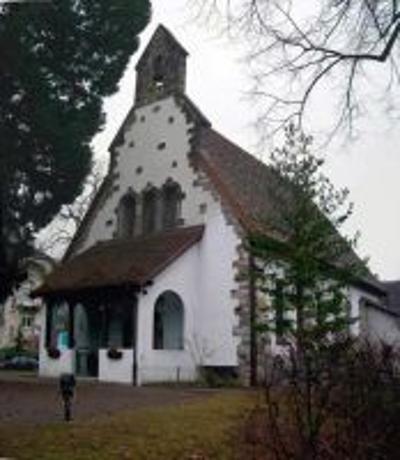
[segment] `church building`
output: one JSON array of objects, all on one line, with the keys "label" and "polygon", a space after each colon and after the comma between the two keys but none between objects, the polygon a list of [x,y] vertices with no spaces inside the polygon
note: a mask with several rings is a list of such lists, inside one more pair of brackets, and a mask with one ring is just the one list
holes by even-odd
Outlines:
[{"label": "church building", "polygon": [[[257,371],[257,344],[252,319],[257,307],[254,286],[240,273],[249,266],[250,259],[245,247],[246,235],[254,230],[262,233],[272,206],[264,185],[271,180],[271,169],[215,131],[208,120],[187,96],[185,89],[187,52],[166,28],[160,24],[138,62],[135,102],[111,144],[109,171],[59,267],[55,269],[35,293],[45,299],[40,350],[40,375],[57,376],[64,371],[96,378],[102,381],[124,382],[137,385],[153,382],[196,380],[200,368],[212,369],[223,375],[236,375],[245,383],[254,382]],[[348,288],[352,312],[357,317],[363,305],[381,305],[385,292],[377,281],[371,276]],[[278,346],[272,336],[269,347]]]}]

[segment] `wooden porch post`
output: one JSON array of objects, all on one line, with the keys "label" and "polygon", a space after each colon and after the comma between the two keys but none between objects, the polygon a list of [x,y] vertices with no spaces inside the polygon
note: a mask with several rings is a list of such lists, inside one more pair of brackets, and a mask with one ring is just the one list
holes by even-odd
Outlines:
[{"label": "wooden porch post", "polygon": [[74,348],[75,344],[74,323],[75,325],[74,316],[75,305],[69,302],[68,305],[68,346],[70,349]]},{"label": "wooden porch post", "polygon": [[46,306],[45,331],[45,349],[49,349],[51,345],[51,331],[52,323],[51,319],[52,313],[52,304],[51,300],[46,302]]}]

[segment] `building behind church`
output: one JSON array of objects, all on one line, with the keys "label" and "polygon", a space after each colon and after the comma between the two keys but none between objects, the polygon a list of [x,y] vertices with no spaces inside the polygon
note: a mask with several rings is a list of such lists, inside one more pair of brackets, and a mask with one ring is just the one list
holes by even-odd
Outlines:
[{"label": "building behind church", "polygon": [[37,252],[31,257],[27,258],[23,263],[23,271],[25,275],[25,279],[17,286],[13,290],[0,307],[0,350],[15,348],[18,342],[24,349],[34,353],[38,353],[41,322],[40,311],[43,305],[40,299],[32,299],[31,294],[37,287],[41,285],[45,276],[50,273],[55,264],[51,258],[41,252]]}]

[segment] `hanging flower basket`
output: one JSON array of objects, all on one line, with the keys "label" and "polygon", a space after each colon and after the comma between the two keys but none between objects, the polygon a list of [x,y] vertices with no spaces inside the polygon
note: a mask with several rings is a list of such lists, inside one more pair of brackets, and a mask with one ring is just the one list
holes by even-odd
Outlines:
[{"label": "hanging flower basket", "polygon": [[122,358],[123,354],[123,352],[122,351],[115,348],[110,348],[109,350],[108,348],[107,354],[108,358],[112,360],[119,360]]},{"label": "hanging flower basket", "polygon": [[61,355],[61,353],[59,349],[55,347],[51,347],[47,349],[48,356],[52,359],[59,359]]}]

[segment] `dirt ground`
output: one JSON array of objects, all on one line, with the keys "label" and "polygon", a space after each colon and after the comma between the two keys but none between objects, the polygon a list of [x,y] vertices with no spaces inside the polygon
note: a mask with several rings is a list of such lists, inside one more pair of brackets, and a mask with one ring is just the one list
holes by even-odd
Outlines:
[{"label": "dirt ground", "polygon": [[[155,407],[165,405],[180,405],[198,398],[203,398],[216,393],[216,390],[189,388],[147,387],[136,387],[120,384],[106,384],[95,381],[78,380],[72,413],[74,420],[104,416],[123,410],[130,410],[148,407]],[[32,424],[62,421],[63,417],[62,404],[58,390],[58,380],[39,378],[32,375],[24,375],[2,371],[0,375],[0,423]]]}]

